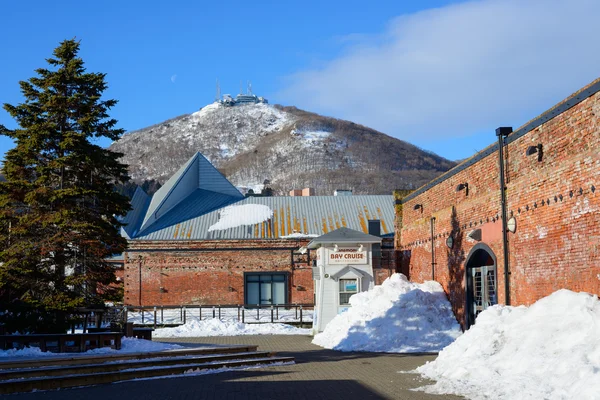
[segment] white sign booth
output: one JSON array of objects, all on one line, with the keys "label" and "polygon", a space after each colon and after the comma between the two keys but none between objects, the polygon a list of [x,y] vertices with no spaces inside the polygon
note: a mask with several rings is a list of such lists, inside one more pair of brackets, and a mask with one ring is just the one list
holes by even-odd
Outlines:
[{"label": "white sign booth", "polygon": [[335,316],[351,307],[349,300],[353,294],[368,290],[374,283],[374,277],[372,265],[372,244],[381,244],[381,238],[343,227],[314,239],[306,246],[310,249],[316,249],[316,264],[313,268],[313,272],[315,299],[315,306],[313,320],[313,334],[323,331],[325,327]]}]

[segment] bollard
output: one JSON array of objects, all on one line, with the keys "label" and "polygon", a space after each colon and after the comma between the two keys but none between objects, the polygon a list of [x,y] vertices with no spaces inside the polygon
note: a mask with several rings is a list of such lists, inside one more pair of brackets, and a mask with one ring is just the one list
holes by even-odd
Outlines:
[{"label": "bollard", "polygon": [[280,321],[279,320],[279,306],[277,306],[276,309],[276,320]]},{"label": "bollard", "polygon": [[185,326],[186,322],[186,308],[184,305],[182,309],[183,311],[183,323]]},{"label": "bollard", "polygon": [[133,337],[133,329],[134,325],[133,322],[127,322],[126,325],[125,336],[128,337]]},{"label": "bollard", "polygon": [[201,322],[202,318],[202,307],[203,306],[199,305],[199,319]]},{"label": "bollard", "polygon": [[161,325],[164,325],[164,308],[161,304]]},{"label": "bollard", "polygon": [[245,323],[245,308],[242,308],[242,323]]},{"label": "bollard", "polygon": [[154,327],[156,330],[157,322],[157,308],[158,307],[154,306]]},{"label": "bollard", "polygon": [[240,305],[237,305],[237,313],[238,315],[237,319],[239,323],[240,320]]},{"label": "bollard", "polygon": [[274,321],[274,307],[272,304],[271,309],[271,323],[275,322]]},{"label": "bollard", "polygon": [[260,304],[257,304],[257,322],[260,322]]},{"label": "bollard", "polygon": [[213,320],[216,316],[215,307],[214,305],[212,311],[213,316]]},{"label": "bollard", "polygon": [[303,321],[302,305],[300,305],[300,327],[302,327]]},{"label": "bollard", "polygon": [[140,311],[141,311],[142,317],[142,324],[144,324],[144,321],[145,315],[143,307]]},{"label": "bollard", "polygon": [[219,320],[221,320],[221,305],[219,305],[218,308],[218,312]]}]

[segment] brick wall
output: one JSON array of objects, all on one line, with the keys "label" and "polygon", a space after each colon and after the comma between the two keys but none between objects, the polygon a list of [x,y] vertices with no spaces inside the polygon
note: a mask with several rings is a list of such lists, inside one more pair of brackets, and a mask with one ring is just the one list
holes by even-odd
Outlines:
[{"label": "brick wall", "polygon": [[[123,278],[125,284],[124,303],[130,305],[240,304],[244,304],[244,272],[286,272],[288,280],[288,303],[312,304],[314,300],[314,291],[311,266],[306,263],[308,256],[294,256],[296,260],[305,262],[292,264],[292,252],[307,244],[308,240],[217,240],[213,241],[132,241],[125,255],[125,263]],[[379,284],[395,271],[395,260],[393,256],[393,248],[384,248],[381,252],[386,253],[382,262],[377,262],[374,269],[376,284]],[[392,239],[384,239],[384,246],[392,247]],[[140,301],[140,271],[141,273],[141,304]],[[311,260],[317,254],[312,251]]]},{"label": "brick wall", "polygon": [[140,305],[140,270],[141,272],[141,304],[146,305],[213,304],[244,304],[244,272],[286,272],[288,279],[288,303],[313,303],[313,285],[311,268],[306,264],[297,264],[292,268],[291,251],[305,245],[307,241],[288,240],[274,241],[249,241],[222,240],[214,241],[183,242],[179,241],[165,242],[155,242],[133,241],[125,257],[125,304]]},{"label": "brick wall", "polygon": [[[600,93],[595,93],[578,104],[545,122],[504,147],[506,175],[507,219],[514,215],[517,221],[516,233],[509,233],[510,296],[512,305],[529,304],[561,288],[600,294],[600,120]],[[497,259],[499,304],[505,301],[498,151],[494,152],[455,174],[451,171],[439,183],[422,193],[404,200],[397,210],[399,223],[396,229],[396,247],[399,253],[399,269],[408,274],[411,281],[437,280],[442,284],[452,303],[458,319],[464,324],[465,312],[465,263],[470,252],[478,242],[466,236],[475,229],[481,229],[482,240],[492,251]],[[538,162],[537,155],[525,156],[526,149],[539,143],[543,144],[543,158]],[[468,183],[468,196],[465,190],[455,191],[459,183]],[[455,243],[450,250],[445,243],[451,233]],[[434,267],[432,272],[432,242],[434,251]],[[490,133],[490,143],[497,138]],[[434,230],[432,239],[431,230],[432,216]],[[420,203],[422,208],[414,209]]]}]

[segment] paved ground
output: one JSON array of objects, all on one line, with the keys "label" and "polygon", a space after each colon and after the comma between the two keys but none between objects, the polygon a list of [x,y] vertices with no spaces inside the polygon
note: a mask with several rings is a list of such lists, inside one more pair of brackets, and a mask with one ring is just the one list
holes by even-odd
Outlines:
[{"label": "paved ground", "polygon": [[311,338],[303,336],[252,336],[164,339],[159,340],[181,343],[192,346],[203,344],[254,344],[259,346],[259,350],[267,350],[295,357],[297,364],[283,366],[226,372],[217,374],[127,382],[91,387],[5,396],[12,400],[47,400],[70,399],[101,400],[124,399],[128,400],[149,399],[173,400],[200,399],[233,400],[293,399],[297,400],[338,399],[348,400],[359,399],[460,399],[453,396],[435,396],[409,390],[427,383],[414,374],[398,373],[411,370],[436,357],[431,355],[398,355],[375,353],[342,353],[323,349],[310,343]]}]

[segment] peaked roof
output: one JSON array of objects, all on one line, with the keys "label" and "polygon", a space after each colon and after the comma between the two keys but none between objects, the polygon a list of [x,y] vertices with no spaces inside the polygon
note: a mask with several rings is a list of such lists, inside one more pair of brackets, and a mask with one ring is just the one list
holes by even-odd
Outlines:
[{"label": "peaked roof", "polygon": [[[139,188],[132,199],[132,210],[121,220],[126,224],[121,231],[123,236],[131,240],[167,241],[178,240],[253,239],[271,239],[286,238],[293,239],[314,237],[345,227],[364,232],[368,232],[368,220],[380,219],[383,236],[393,236],[394,204],[393,195],[323,196],[297,197],[245,197],[198,152],[151,197]],[[361,235],[360,242],[372,243]],[[379,238],[373,237],[374,242],[380,242]]]},{"label": "peaked roof", "polygon": [[360,242],[367,243],[381,243],[382,239],[379,237],[344,227],[342,227],[331,232],[327,233],[312,240],[307,246],[308,248],[313,249],[319,247],[320,244],[329,243],[356,243]]},{"label": "peaked roof", "polygon": [[219,200],[195,209],[196,216],[210,211],[217,207],[223,206],[244,199],[243,195],[200,153],[198,152],[187,161],[152,197],[146,209],[139,228],[139,233],[144,232],[155,225],[173,209],[198,191],[202,191],[206,197],[215,197]]}]

